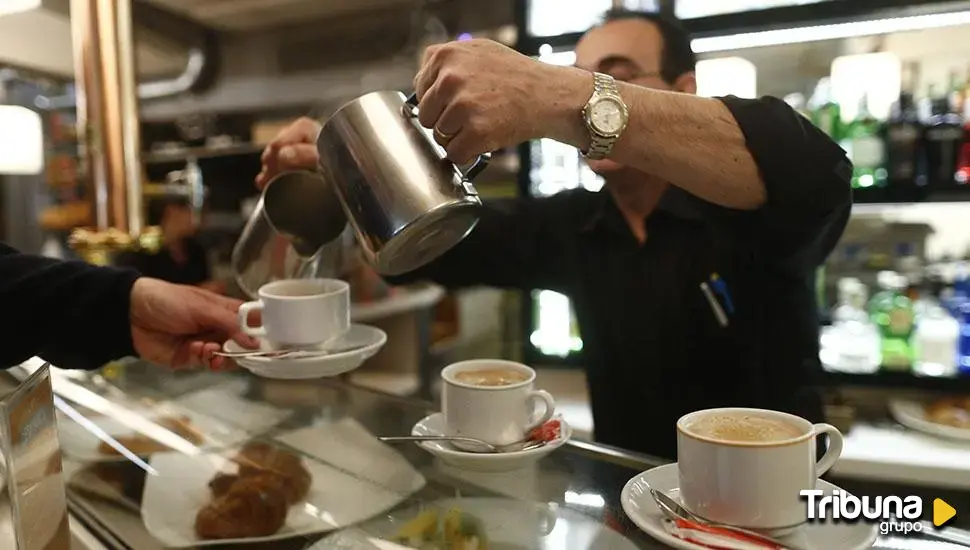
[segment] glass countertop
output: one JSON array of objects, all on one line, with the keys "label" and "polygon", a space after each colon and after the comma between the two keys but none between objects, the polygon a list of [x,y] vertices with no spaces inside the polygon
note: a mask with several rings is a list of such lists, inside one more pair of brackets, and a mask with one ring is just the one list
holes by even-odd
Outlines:
[{"label": "glass countertop", "polygon": [[[148,550],[229,544],[228,548],[265,549],[457,549],[441,542],[457,533],[468,539],[485,536],[493,549],[670,549],[641,531],[626,517],[619,503],[623,485],[639,472],[660,465],[663,461],[585,442],[571,441],[540,460],[515,471],[490,473],[451,466],[413,443],[381,444],[374,436],[409,435],[414,425],[434,411],[431,404],[356,387],[337,379],[286,381],[258,378],[245,373],[170,372],[136,360],[90,373],[53,371],[59,430],[71,512],[110,548]],[[947,548],[911,537],[904,548],[915,550]],[[898,548],[898,538],[879,541],[877,548]],[[255,481],[264,470],[275,474]],[[438,544],[418,544],[422,540],[435,540]]]}]

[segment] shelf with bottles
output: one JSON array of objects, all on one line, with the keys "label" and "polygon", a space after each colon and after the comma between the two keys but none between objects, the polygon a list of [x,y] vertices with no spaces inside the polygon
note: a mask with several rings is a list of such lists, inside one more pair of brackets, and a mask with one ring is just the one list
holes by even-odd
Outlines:
[{"label": "shelf with bottles", "polygon": [[970,67],[965,74],[952,70],[947,87],[928,86],[926,94],[919,98],[915,93],[919,69],[915,63],[908,63],[903,68],[901,93],[886,120],[878,120],[871,112],[868,94],[864,93],[858,99],[857,113],[849,120],[844,115],[845,105],[841,105],[833,99],[831,79],[824,78],[819,82],[812,97],[806,106],[798,94],[789,95],[788,102],[843,147],[853,164],[852,184],[855,203],[953,202],[970,200]]},{"label": "shelf with bottles", "polygon": [[900,265],[901,271],[880,271],[877,281],[878,290],[870,297],[868,287],[859,278],[845,277],[838,281],[838,302],[832,313],[832,324],[822,328],[820,336],[820,358],[825,370],[836,377],[861,383],[868,379],[884,379],[894,383],[923,379],[951,381],[964,379],[970,388],[970,266],[964,262],[949,266],[940,265],[921,267],[916,256],[911,256]]}]

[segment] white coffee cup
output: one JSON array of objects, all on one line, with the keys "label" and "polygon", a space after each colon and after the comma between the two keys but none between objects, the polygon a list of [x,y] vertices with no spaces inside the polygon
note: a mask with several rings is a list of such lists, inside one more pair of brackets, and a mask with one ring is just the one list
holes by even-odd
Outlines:
[{"label": "white coffee cup", "polygon": [[[503,445],[522,441],[532,429],[548,421],[556,411],[553,397],[547,392],[534,389],[535,370],[525,365],[511,361],[484,359],[458,362],[445,367],[440,374],[443,380],[442,397],[442,410],[449,435],[476,438],[495,445]],[[499,385],[486,385],[461,380],[467,376],[490,371],[504,371],[512,374],[515,382]],[[473,451],[484,450],[472,445],[455,444],[462,449]],[[537,407],[541,403],[541,410],[537,415]]]},{"label": "white coffee cup", "polygon": [[[698,411],[682,416],[677,423],[679,486],[682,503],[688,510],[708,520],[746,528],[771,531],[787,531],[807,521],[806,500],[800,496],[800,491],[814,489],[818,478],[833,466],[842,452],[843,437],[839,430],[828,424],[814,424],[791,414],[761,409],[724,408]],[[821,460],[816,460],[816,435],[828,434],[828,448]],[[740,419],[754,419],[751,423]]]},{"label": "white coffee cup", "polygon": [[[237,312],[241,330],[248,335],[266,339],[273,347],[313,347],[324,346],[345,335],[350,328],[350,292],[348,283],[335,279],[292,279],[277,281],[263,285],[258,292],[259,300],[242,304]],[[248,318],[251,312],[261,311],[261,326],[250,326]]]}]

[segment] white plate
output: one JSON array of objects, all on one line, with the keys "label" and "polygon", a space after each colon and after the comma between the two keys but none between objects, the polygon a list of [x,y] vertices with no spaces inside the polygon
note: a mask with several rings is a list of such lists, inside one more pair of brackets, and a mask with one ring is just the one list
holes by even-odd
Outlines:
[{"label": "white plate", "polygon": [[443,500],[396,511],[388,517],[372,521],[355,528],[338,532],[320,541],[308,550],[385,550],[404,547],[390,544],[379,539],[393,538],[402,526],[425,510],[435,507],[444,513],[455,507],[479,520],[492,548],[513,548],[527,550],[585,550],[589,549],[634,550],[638,547],[624,536],[590,517],[554,504],[536,503],[499,498],[465,498]]},{"label": "white plate", "polygon": [[889,403],[889,408],[892,415],[900,424],[914,430],[928,434],[951,439],[970,441],[970,430],[936,423],[928,419],[925,413],[924,404],[915,401],[892,399]]},{"label": "white plate", "polygon": [[[136,435],[138,431],[114,417],[99,415],[85,417],[92,426],[85,426],[58,412],[57,418],[58,434],[62,451],[69,457],[86,462],[107,462],[128,461],[126,457],[101,454],[98,450],[101,439],[95,432],[99,430],[114,438]],[[233,445],[253,437],[250,432],[202,414],[162,403],[157,407],[129,411],[147,421],[154,422],[163,417],[170,416],[186,416],[194,430],[205,439],[198,447],[208,449],[216,449]]]},{"label": "white plate", "polygon": [[[539,448],[518,452],[496,453],[477,453],[458,450],[446,442],[428,441],[417,443],[421,447],[431,453],[447,464],[460,469],[488,472],[502,472],[520,469],[530,465],[554,451],[571,438],[572,429],[560,414],[553,418],[560,420],[561,428],[560,437]],[[444,417],[442,413],[435,413],[420,420],[412,429],[411,436],[436,436],[445,435]]]},{"label": "white plate", "polygon": [[[312,379],[336,376],[358,368],[362,363],[377,353],[386,342],[387,336],[382,330],[365,325],[353,324],[347,334],[331,346],[338,348],[356,348],[349,351],[315,357],[285,358],[252,357],[235,359],[235,362],[259,376],[278,379]],[[230,340],[223,345],[224,351],[232,353],[246,351],[234,341]],[[271,349],[267,343],[263,342],[263,348]]]},{"label": "white plate", "polygon": [[[637,475],[627,482],[621,493],[621,504],[624,511],[631,521],[650,536],[674,548],[686,550],[698,550],[704,547],[671,535],[664,529],[664,517],[649,492],[650,487],[664,492],[679,500],[679,480],[677,463],[657,467]],[[861,522],[856,524],[842,523],[808,523],[783,538],[803,548],[814,548],[820,550],[863,550],[871,548],[878,536],[878,526]],[[818,480],[816,488],[824,491],[828,494],[839,488],[823,480]]]},{"label": "white plate", "polygon": [[167,548],[184,548],[239,543],[264,542],[335,530],[366,520],[391,508],[406,499],[410,494],[395,491],[362,479],[342,470],[311,459],[303,461],[312,476],[312,484],[305,502],[291,507],[283,527],[275,535],[242,539],[200,540],[194,532],[195,517],[199,509],[210,500],[209,480],[219,471],[232,471],[225,455],[209,454],[190,456],[177,453],[163,453],[152,456],[151,465],[156,473],[147,475],[142,504],[142,517],[147,531]]}]

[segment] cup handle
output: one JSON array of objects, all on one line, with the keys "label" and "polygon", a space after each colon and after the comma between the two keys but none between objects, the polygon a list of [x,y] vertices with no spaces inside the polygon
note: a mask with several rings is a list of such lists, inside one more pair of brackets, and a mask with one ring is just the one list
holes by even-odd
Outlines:
[{"label": "cup handle", "polygon": [[[470,182],[486,169],[491,159],[492,153],[488,152],[480,154],[473,164],[461,175],[466,182]],[[418,106],[419,102],[415,93],[411,93],[406,99],[404,109],[405,115],[415,118],[419,116]]]},{"label": "cup handle", "polygon": [[832,425],[823,423],[813,424],[813,430],[816,436],[823,434],[828,434],[829,443],[828,448],[822,458],[817,461],[816,468],[816,475],[820,477],[826,473],[836,462],[839,459],[843,449],[844,438],[840,431]]},{"label": "cup handle", "polygon": [[262,337],[266,335],[266,330],[262,325],[254,327],[248,324],[248,317],[251,312],[258,311],[262,311],[264,305],[259,301],[253,301],[242,304],[238,309],[238,319],[241,331],[249,336],[258,337]]},{"label": "cup handle", "polygon": [[534,390],[528,394],[528,400],[532,403],[542,402],[544,410],[539,419],[530,424],[527,428],[528,432],[551,419],[555,412],[555,403],[553,397],[547,392],[543,390]]}]

